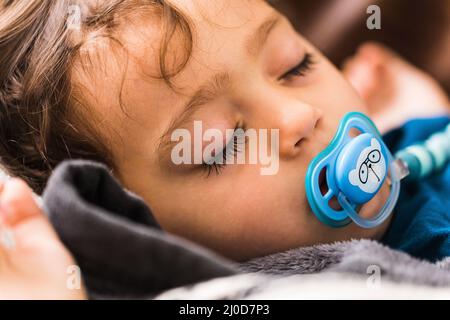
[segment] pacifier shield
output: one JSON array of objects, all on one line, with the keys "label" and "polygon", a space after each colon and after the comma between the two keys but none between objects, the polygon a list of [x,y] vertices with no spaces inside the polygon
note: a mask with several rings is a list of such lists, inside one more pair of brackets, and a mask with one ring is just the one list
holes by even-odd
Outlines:
[{"label": "pacifier shield", "polygon": [[[362,228],[373,228],[381,224],[391,213],[398,199],[400,188],[400,180],[390,178],[390,195],[378,213],[371,218],[360,217],[357,211],[361,205],[370,201],[378,192],[390,173],[394,160],[375,125],[367,116],[358,112],[351,112],[344,116],[333,139],[328,146],[313,159],[309,165],[305,179],[306,195],[311,208],[318,219],[329,226],[334,227],[343,227],[352,221]],[[320,174],[325,170],[326,174],[326,183],[328,190],[322,191]],[[337,208],[332,205],[333,198],[337,198],[341,208]],[[352,129],[358,130],[361,134],[355,137],[351,133]]]}]

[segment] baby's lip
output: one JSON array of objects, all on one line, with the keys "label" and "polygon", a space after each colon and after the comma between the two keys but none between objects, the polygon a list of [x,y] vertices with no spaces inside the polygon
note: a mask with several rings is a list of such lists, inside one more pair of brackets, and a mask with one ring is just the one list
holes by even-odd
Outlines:
[{"label": "baby's lip", "polygon": [[319,175],[319,187],[322,194],[325,194],[328,190],[328,186],[326,180],[326,169],[323,169]]},{"label": "baby's lip", "polygon": [[[323,170],[322,170],[319,176],[319,187],[320,191],[323,196],[326,195],[329,190],[329,188],[326,177],[326,169],[325,169]],[[343,210],[341,206],[338,201],[337,197],[333,196],[329,201],[329,206],[333,209],[337,211],[339,211]]]}]

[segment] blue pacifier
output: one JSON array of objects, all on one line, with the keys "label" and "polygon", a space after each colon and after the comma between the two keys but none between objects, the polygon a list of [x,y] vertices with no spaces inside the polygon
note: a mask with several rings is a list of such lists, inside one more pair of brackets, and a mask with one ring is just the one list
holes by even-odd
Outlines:
[{"label": "blue pacifier", "polygon": [[[400,188],[400,178],[398,164],[388,149],[374,123],[365,115],[357,112],[353,112],[346,115],[340,123],[337,133],[328,147],[313,159],[308,168],[306,178],[306,194],[311,208],[317,217],[324,223],[332,227],[342,227],[347,225],[352,221],[364,228],[373,228],[379,225],[390,215],[398,199]],[[371,218],[367,219],[360,216],[357,211],[360,206],[370,201],[377,193],[387,178],[389,178],[390,188],[390,194],[388,200],[378,214]],[[356,136],[352,136],[352,129],[356,129],[361,133]],[[332,200],[337,201],[341,208],[337,209],[336,202],[333,204]]]}]

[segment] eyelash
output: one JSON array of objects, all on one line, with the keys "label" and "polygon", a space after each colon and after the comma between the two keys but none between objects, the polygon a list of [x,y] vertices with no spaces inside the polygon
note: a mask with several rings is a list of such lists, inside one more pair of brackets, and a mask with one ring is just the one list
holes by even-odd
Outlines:
[{"label": "eyelash", "polygon": [[[213,171],[218,175],[219,175],[227,164],[227,160],[231,157],[234,156],[242,151],[242,147],[245,146],[245,139],[240,138],[236,134],[238,129],[244,130],[245,133],[244,128],[238,125],[234,130],[232,138],[230,140],[223,150],[214,158],[214,162],[209,164],[210,163],[203,162],[202,166],[206,173],[208,178]],[[222,163],[218,163],[215,159],[220,159]]]},{"label": "eyelash", "polygon": [[296,66],[292,69],[287,72],[279,78],[280,82],[282,80],[287,80],[291,77],[302,77],[306,75],[312,68],[315,63],[315,62],[312,55],[313,54],[307,53],[302,61]]}]

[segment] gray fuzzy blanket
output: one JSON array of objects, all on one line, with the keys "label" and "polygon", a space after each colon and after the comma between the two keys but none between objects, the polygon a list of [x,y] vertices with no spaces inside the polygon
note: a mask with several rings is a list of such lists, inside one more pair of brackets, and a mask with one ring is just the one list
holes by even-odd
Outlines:
[{"label": "gray fuzzy blanket", "polygon": [[[293,298],[337,298],[330,293],[339,293],[338,297],[388,297],[390,293],[393,298],[412,295],[416,298],[443,297],[450,298],[450,258],[434,264],[418,260],[404,253],[390,249],[374,241],[358,240],[290,250],[238,264],[223,258],[211,251],[187,240],[164,232],[153,217],[150,208],[138,197],[122,188],[103,165],[87,161],[71,161],[62,164],[54,172],[43,195],[43,206],[61,240],[74,256],[82,272],[89,296],[93,299],[111,298],[116,299],[182,299],[263,298],[270,299]],[[379,287],[382,282],[384,290],[366,290]]]},{"label": "gray fuzzy blanket", "polygon": [[158,296],[157,299],[320,299],[450,299],[450,258],[434,264],[416,259],[404,253],[386,247],[377,242],[368,240],[355,240],[295,249],[255,259],[236,265],[243,275],[226,277],[168,291]]},{"label": "gray fuzzy blanket", "polygon": [[318,245],[311,247],[299,248],[259,258],[241,264],[237,267],[244,272],[263,272],[268,274],[279,275],[308,274],[322,272],[330,272],[363,275],[369,275],[379,270],[380,276],[390,281],[411,283],[419,285],[438,286],[450,286],[450,257],[434,264],[427,261],[416,259],[405,253],[391,249],[375,241],[367,240],[354,240],[346,242],[337,242],[333,244]]}]

